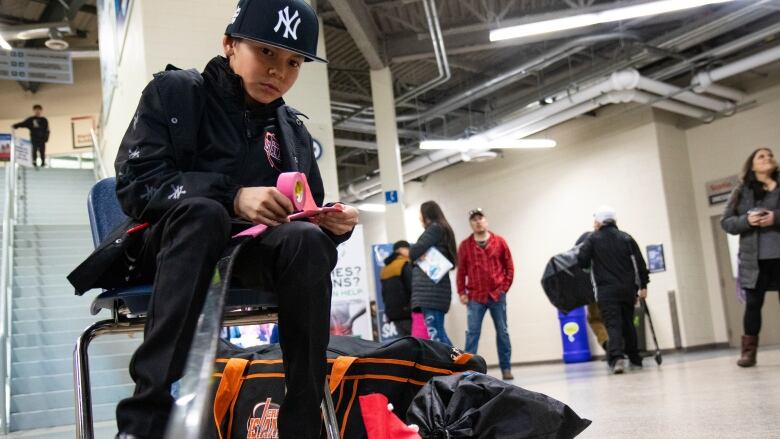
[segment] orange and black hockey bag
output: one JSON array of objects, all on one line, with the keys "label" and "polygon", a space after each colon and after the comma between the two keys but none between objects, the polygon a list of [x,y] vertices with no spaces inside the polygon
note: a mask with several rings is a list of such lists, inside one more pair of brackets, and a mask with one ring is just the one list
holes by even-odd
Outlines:
[{"label": "orange and black hockey bag", "polygon": [[[383,393],[393,405],[395,413],[402,419],[416,394],[433,377],[450,375],[468,370],[485,373],[486,363],[481,357],[466,353],[437,342],[409,337],[396,340],[384,344],[352,337],[331,336],[328,351],[328,379],[338,419],[341,439],[362,439],[367,438],[358,402],[358,396],[374,393]],[[279,407],[284,397],[284,373],[279,345],[268,345],[244,350],[223,341],[216,364],[214,392],[214,414],[209,437],[223,439],[255,439],[278,438],[277,419]]]}]

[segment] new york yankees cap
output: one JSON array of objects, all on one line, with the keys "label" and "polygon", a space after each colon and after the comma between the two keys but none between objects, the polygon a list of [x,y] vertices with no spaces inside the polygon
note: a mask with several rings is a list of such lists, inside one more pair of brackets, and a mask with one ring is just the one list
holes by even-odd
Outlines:
[{"label": "new york yankees cap", "polygon": [[228,36],[252,40],[284,49],[303,55],[306,61],[317,61],[327,63],[327,60],[316,56],[319,28],[319,23],[315,10],[303,0],[240,0],[233,16],[225,31]]}]

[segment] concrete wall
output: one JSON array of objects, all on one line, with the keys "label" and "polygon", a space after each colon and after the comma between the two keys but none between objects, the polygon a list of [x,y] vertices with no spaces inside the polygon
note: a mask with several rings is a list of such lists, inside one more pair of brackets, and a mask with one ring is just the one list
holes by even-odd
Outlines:
[{"label": "concrete wall", "polygon": [[[20,121],[32,115],[32,105],[37,104],[44,106],[44,115],[49,121],[51,133],[47,148],[47,154],[56,154],[73,152],[71,117],[93,116],[97,122],[100,111],[100,73],[98,60],[78,60],[73,63],[74,73],[74,84],[43,84],[37,93],[25,92],[16,81],[0,81],[0,132],[10,132],[12,124]],[[22,137],[29,138],[29,130],[22,129],[18,132]]]},{"label": "concrete wall", "polygon": [[[780,154],[780,125],[777,120],[777,116],[780,112],[780,86],[752,93],[747,100],[756,102],[754,107],[730,117],[718,120],[710,124],[689,129],[685,132],[689,152],[691,176],[699,235],[702,246],[702,263],[706,276],[706,285],[709,296],[710,315],[713,321],[714,339],[725,342],[728,338],[715,250],[711,221],[711,217],[722,215],[723,205],[710,206],[706,195],[706,182],[721,178],[739,174],[742,164],[752,151],[760,147],[770,147],[776,155]],[[768,297],[766,305],[775,308],[776,301]],[[733,330],[741,332],[741,328],[731,328]],[[702,314],[706,313],[706,309],[701,309]]]}]

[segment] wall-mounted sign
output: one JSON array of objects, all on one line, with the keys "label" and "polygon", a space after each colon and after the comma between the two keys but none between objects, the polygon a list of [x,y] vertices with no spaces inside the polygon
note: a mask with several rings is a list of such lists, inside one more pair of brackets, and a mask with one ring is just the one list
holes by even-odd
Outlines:
[{"label": "wall-mounted sign", "polygon": [[312,143],[313,151],[315,158],[315,160],[319,160],[321,157],[323,153],[323,149],[321,143],[316,139],[312,138]]},{"label": "wall-mounted sign", "polygon": [[385,191],[385,200],[386,204],[395,204],[399,202],[398,191],[392,190],[394,191]]},{"label": "wall-mounted sign", "polygon": [[739,177],[735,175],[711,181],[706,183],[706,186],[709,205],[714,205],[727,202],[729,196],[734,189],[740,184]]},{"label": "wall-mounted sign", "polygon": [[10,160],[11,147],[12,139],[12,135],[9,133],[0,133],[0,161],[6,161]]},{"label": "wall-mounted sign", "polygon": [[663,247],[663,244],[654,244],[652,245],[647,245],[646,247],[648,267],[648,271],[651,273],[661,272],[666,271],[665,259]]},{"label": "wall-mounted sign", "polygon": [[338,246],[338,259],[335,269],[331,272],[332,290],[330,334],[335,335],[357,336],[367,340],[373,340],[368,279],[366,271],[366,260],[362,226],[357,224],[350,239]]},{"label": "wall-mounted sign", "polygon": [[9,51],[0,49],[0,79],[19,81],[27,81],[47,83],[73,84],[72,62],[70,52],[66,52],[32,49],[15,49]]},{"label": "wall-mounted sign", "polygon": [[94,118],[91,116],[85,116],[81,117],[75,117],[71,118],[73,148],[82,148],[93,147],[91,131],[95,127]]}]

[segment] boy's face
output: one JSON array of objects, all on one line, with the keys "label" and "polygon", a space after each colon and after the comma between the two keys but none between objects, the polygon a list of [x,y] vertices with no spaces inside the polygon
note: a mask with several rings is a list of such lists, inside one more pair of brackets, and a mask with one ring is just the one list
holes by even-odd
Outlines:
[{"label": "boy's face", "polygon": [[287,50],[248,40],[236,40],[226,36],[223,41],[223,49],[233,71],[242,78],[245,92],[252,99],[261,103],[267,104],[283,96],[293,85],[297,79],[300,69],[305,61],[303,56]]},{"label": "boy's face", "polygon": [[34,108],[34,114],[36,117],[40,117],[42,114],[42,108]]}]

